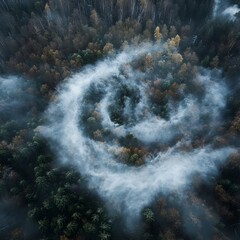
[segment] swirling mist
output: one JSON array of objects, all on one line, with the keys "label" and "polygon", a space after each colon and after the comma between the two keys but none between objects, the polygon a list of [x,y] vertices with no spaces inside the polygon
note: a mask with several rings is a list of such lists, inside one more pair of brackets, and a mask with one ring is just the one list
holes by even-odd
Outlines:
[{"label": "swirling mist", "polygon": [[[228,147],[217,148],[213,147],[210,140],[201,146],[193,148],[187,148],[196,135],[203,134],[211,140],[221,123],[221,112],[225,106],[225,100],[228,92],[226,86],[220,76],[219,72],[204,70],[199,68],[194,81],[201,91],[201,97],[190,93],[183,94],[183,98],[177,102],[169,101],[167,105],[169,113],[168,118],[161,118],[153,113],[147,92],[148,84],[144,79],[149,79],[153,78],[152,74],[132,67],[144,54],[163,51],[161,45],[144,44],[138,47],[130,48],[99,62],[95,65],[86,67],[74,75],[58,88],[56,100],[52,103],[46,113],[48,123],[41,128],[42,135],[50,139],[61,163],[74,165],[78,170],[88,181],[89,188],[95,190],[105,201],[109,208],[119,211],[128,219],[138,218],[142,209],[153,201],[157,194],[167,194],[174,192],[181,196],[185,190],[191,188],[192,177],[196,174],[207,180],[209,176],[216,175],[218,168],[235,149]],[[130,166],[119,161],[116,156],[122,148],[119,139],[126,137],[130,136],[144,146],[149,148],[153,145],[166,146],[143,156],[145,163],[139,166]],[[85,119],[81,117],[89,110],[97,112],[102,131],[108,132],[109,138],[97,140],[88,136],[86,132],[86,124],[97,124],[94,118]],[[118,101],[117,92],[123,86],[127,86],[131,94],[124,97],[124,106],[121,112],[123,121],[113,122],[110,112],[112,105]]]},{"label": "swirling mist", "polygon": [[215,0],[214,2],[213,13],[213,17],[221,16],[226,18],[231,21],[235,21],[236,20],[236,16],[235,16],[240,10],[240,9],[237,4],[231,5],[230,5],[228,1],[224,0]]}]

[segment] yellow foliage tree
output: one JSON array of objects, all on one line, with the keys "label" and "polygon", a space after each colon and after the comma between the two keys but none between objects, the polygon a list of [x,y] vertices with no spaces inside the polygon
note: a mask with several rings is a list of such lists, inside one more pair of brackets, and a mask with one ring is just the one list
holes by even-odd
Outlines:
[{"label": "yellow foliage tree", "polygon": [[99,18],[97,13],[95,9],[91,11],[90,20],[93,26],[96,27],[97,26],[99,22]]},{"label": "yellow foliage tree", "polygon": [[181,40],[180,36],[177,34],[174,39],[174,41],[177,47],[178,47]]},{"label": "yellow foliage tree", "polygon": [[171,38],[170,40],[169,38],[167,42],[169,50],[171,50],[175,48],[176,48],[176,43],[174,39],[175,38]]},{"label": "yellow foliage tree", "polygon": [[47,3],[46,3],[44,8],[45,12],[49,12],[50,10],[49,4]]},{"label": "yellow foliage tree", "polygon": [[103,49],[103,53],[106,54],[107,54],[113,51],[113,44],[109,43],[106,43]]},{"label": "yellow foliage tree", "polygon": [[158,26],[157,26],[154,32],[154,37],[155,41],[160,41],[162,37],[162,35],[160,31],[160,27]]}]

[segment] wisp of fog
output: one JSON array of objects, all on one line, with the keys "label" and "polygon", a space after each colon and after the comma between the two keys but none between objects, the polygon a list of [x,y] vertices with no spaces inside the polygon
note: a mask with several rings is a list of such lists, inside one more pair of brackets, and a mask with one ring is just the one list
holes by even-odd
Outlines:
[{"label": "wisp of fog", "polygon": [[235,16],[239,11],[240,13],[240,9],[237,4],[231,5],[230,5],[228,1],[224,0],[216,0],[214,1],[213,12],[213,17],[220,16],[224,17],[231,21],[235,21],[236,20],[236,16]]},{"label": "wisp of fog", "polygon": [[[46,112],[47,124],[41,127],[41,133],[51,141],[61,163],[74,165],[82,175],[87,178],[89,188],[96,191],[105,202],[109,208],[121,212],[126,219],[139,218],[142,209],[153,201],[158,194],[169,194],[173,192],[181,196],[185,190],[191,188],[192,178],[196,173],[206,180],[217,173],[218,168],[235,149],[228,147],[213,147],[211,143],[189,149],[183,148],[191,143],[192,139],[207,125],[208,129],[204,134],[208,136],[214,135],[214,133],[221,124],[221,112],[225,106],[225,101],[228,91],[219,73],[213,71],[200,69],[194,80],[203,93],[201,97],[194,96],[194,94],[187,94],[180,102],[168,102],[169,117],[165,119],[155,115],[151,110],[150,101],[147,93],[147,81],[142,80],[151,77],[148,73],[132,68],[131,63],[138,60],[144,55],[163,50],[161,45],[144,44],[137,47],[133,47],[105,59],[92,66],[88,66],[72,76],[58,88],[56,100],[51,104]],[[143,165],[139,166],[130,166],[117,160],[115,154],[122,145],[116,139],[129,135],[146,146],[161,144],[168,146],[156,153],[148,154]],[[80,120],[85,110],[93,106],[97,110],[101,129],[108,131],[114,140],[97,140],[86,135],[84,126],[85,122]],[[123,86],[128,86],[138,97],[136,101],[131,101],[131,97],[125,97],[124,111],[122,112],[124,123],[117,123],[112,120],[109,111],[111,105],[117,101],[116,92]],[[85,99],[92,87],[99,92],[99,96],[90,95],[93,99],[98,98],[95,103],[90,106],[89,102]],[[85,121],[96,121],[92,118]]]}]

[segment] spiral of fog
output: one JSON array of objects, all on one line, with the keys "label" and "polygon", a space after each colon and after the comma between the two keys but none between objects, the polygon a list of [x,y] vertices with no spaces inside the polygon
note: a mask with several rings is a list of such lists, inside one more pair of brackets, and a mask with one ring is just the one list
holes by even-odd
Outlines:
[{"label": "spiral of fog", "polygon": [[[151,78],[151,74],[135,69],[130,65],[144,54],[162,50],[159,46],[145,44],[138,47],[134,47],[99,62],[93,66],[88,66],[68,79],[58,90],[58,97],[50,106],[46,114],[48,122],[42,129],[42,134],[50,139],[57,152],[59,160],[63,163],[75,165],[81,174],[87,178],[89,187],[97,192],[106,202],[109,208],[121,211],[128,218],[139,216],[142,208],[148,205],[159,193],[166,194],[173,192],[181,194],[187,189],[191,187],[191,179],[196,173],[206,179],[211,175],[216,174],[218,168],[234,150],[229,147],[215,148],[209,143],[190,149],[185,149],[184,146],[188,145],[195,136],[202,133],[205,125],[207,125],[206,136],[214,135],[217,128],[221,123],[221,112],[225,105],[225,100],[227,93],[227,88],[218,75],[206,70],[199,70],[195,80],[203,92],[201,98],[192,94],[185,95],[179,103],[168,101],[169,118],[162,118],[153,113],[147,91],[147,83],[144,79]],[[150,153],[145,156],[145,164],[138,166],[130,166],[116,159],[116,153],[121,146],[118,140],[129,135],[144,146],[161,145],[168,146],[161,150]],[[86,124],[94,124],[95,119],[90,117],[87,120],[81,117],[88,111],[92,111],[94,108],[98,114],[98,122],[102,131],[106,131],[111,138],[96,140],[86,134]],[[124,106],[122,110],[122,122],[114,122],[110,113],[111,106],[118,101],[117,96],[118,89],[127,86],[131,94],[124,97]]]}]

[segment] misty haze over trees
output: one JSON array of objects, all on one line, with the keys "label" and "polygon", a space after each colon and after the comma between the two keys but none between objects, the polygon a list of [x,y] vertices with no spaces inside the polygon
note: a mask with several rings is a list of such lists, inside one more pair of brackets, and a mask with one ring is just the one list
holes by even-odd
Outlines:
[{"label": "misty haze over trees", "polygon": [[0,0],[0,239],[6,240],[39,239],[108,240],[112,239],[161,240],[189,239],[210,240],[240,240],[240,82],[240,0],[234,0],[23,0]]}]

